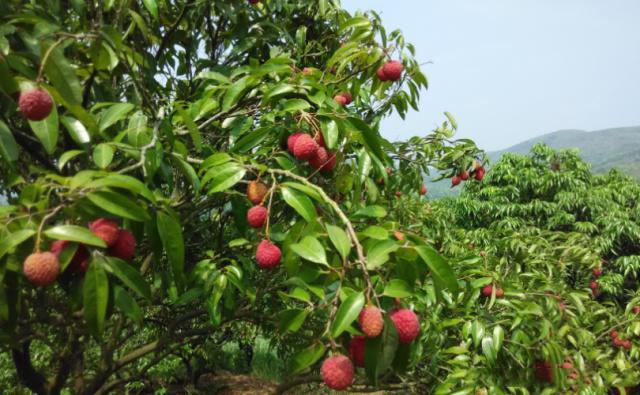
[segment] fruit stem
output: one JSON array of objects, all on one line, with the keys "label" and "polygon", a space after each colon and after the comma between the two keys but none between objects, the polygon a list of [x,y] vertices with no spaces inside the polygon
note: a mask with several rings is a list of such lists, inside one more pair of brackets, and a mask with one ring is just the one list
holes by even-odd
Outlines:
[{"label": "fruit stem", "polygon": [[270,224],[270,213],[271,211],[273,194],[276,188],[277,184],[277,182],[273,174],[271,174],[272,181],[272,185],[269,191],[269,199],[267,207],[267,214],[265,230],[266,237],[270,242],[270,234],[269,230]]},{"label": "fruit stem", "polygon": [[47,221],[58,213],[63,207],[62,205],[59,205],[48,214],[44,216],[38,228],[35,241],[35,252],[40,252],[40,246],[42,237],[41,236],[44,226]]}]

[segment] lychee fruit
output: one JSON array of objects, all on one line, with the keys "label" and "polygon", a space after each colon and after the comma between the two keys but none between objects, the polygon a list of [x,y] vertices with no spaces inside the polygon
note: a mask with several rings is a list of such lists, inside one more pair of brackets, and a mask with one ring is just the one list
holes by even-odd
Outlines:
[{"label": "lychee fruit", "polygon": [[135,255],[136,241],[134,236],[129,230],[125,229],[121,229],[118,234],[118,237],[114,245],[109,248],[107,252],[108,255],[119,258],[123,260],[128,261],[132,259]]},{"label": "lychee fruit", "polygon": [[299,137],[303,135],[303,133],[297,132],[294,133],[288,136],[287,141],[287,147],[289,151],[289,152],[293,154],[294,150],[295,143]]},{"label": "lychee fruit", "polygon": [[622,348],[623,347],[628,350],[632,348],[632,344],[630,340],[624,340],[622,344]]},{"label": "lychee fruit", "polygon": [[597,267],[592,269],[594,277],[598,278],[599,277],[601,276],[602,272],[603,271],[599,268]]},{"label": "lychee fruit", "polygon": [[452,186],[456,186],[460,184],[461,183],[461,179],[460,176],[456,175],[454,176],[453,176],[451,180]]},{"label": "lychee fruit", "polygon": [[404,234],[403,233],[399,231],[395,231],[394,233],[394,237],[399,241],[403,241],[405,238]]},{"label": "lychee fruit", "polygon": [[617,338],[619,334],[618,335],[618,331],[614,330],[610,333],[611,338],[615,339],[616,338]]},{"label": "lychee fruit", "polygon": [[563,369],[572,369],[573,367],[572,363],[568,362],[565,362],[560,365],[560,367]]},{"label": "lychee fruit", "polygon": [[336,158],[337,154],[334,152],[328,151],[328,160],[324,166],[323,165],[322,171],[325,173],[330,173],[336,167],[337,161],[336,163]]},{"label": "lychee fruit", "polygon": [[319,147],[316,151],[313,157],[309,160],[309,164],[314,168],[317,170],[319,170],[323,169],[324,165],[328,163],[329,159],[329,158],[328,154],[325,148],[321,147]]},{"label": "lychee fruit", "polygon": [[[70,271],[76,273],[85,273],[88,266],[89,256],[90,256],[89,251],[83,244],[79,244],[67,268]],[[58,259],[60,259],[60,255],[66,246],[70,244],[70,242],[65,240],[57,240],[52,243],[50,250]]]},{"label": "lychee fruit", "polygon": [[385,82],[383,81],[388,81],[388,79],[385,74],[384,72],[384,68],[382,65],[381,67],[377,69],[376,74],[379,80]]},{"label": "lychee fruit", "polygon": [[589,286],[593,291],[594,289],[594,291],[598,289],[599,285],[596,281],[592,281]]},{"label": "lychee fruit", "polygon": [[392,81],[396,81],[400,79],[402,72],[404,68],[401,62],[394,60],[392,60],[385,63],[382,68],[384,74],[387,80]]},{"label": "lychee fruit", "polygon": [[322,133],[316,133],[315,137],[314,135],[314,140],[315,140],[319,147],[326,148],[325,142]]},{"label": "lychee fruit", "polygon": [[60,265],[58,259],[54,253],[50,252],[37,252],[28,256],[23,263],[23,271],[28,281],[37,286],[47,286],[53,284],[57,279],[60,269]]},{"label": "lychee fruit", "polygon": [[485,285],[487,286],[483,287],[481,292],[484,297],[489,297],[492,295],[493,289],[493,285]]},{"label": "lychee fruit", "polygon": [[459,173],[459,177],[464,181],[468,180],[469,178],[469,174],[466,170]]},{"label": "lychee fruit", "polygon": [[399,309],[392,312],[389,316],[393,323],[398,333],[399,341],[402,344],[406,344],[411,342],[418,336],[420,329],[418,318],[414,312],[408,309]]},{"label": "lychee fruit", "polygon": [[302,70],[302,74],[307,75],[309,75],[313,73],[313,69],[308,67],[304,67]]},{"label": "lychee fruit", "polygon": [[90,223],[89,224],[89,229],[106,243],[108,248],[109,247],[113,246],[117,240],[119,235],[119,227],[116,221],[110,219],[104,218],[100,218]]},{"label": "lychee fruit", "polygon": [[547,361],[540,361],[536,362],[534,366],[536,378],[542,381],[545,381],[549,383],[553,383],[553,377],[552,373],[551,364]]},{"label": "lychee fruit", "polygon": [[384,321],[382,316],[382,312],[377,307],[373,306],[365,306],[361,311],[359,315],[358,321],[361,329],[365,336],[370,338],[377,337],[381,332],[384,326]]},{"label": "lychee fruit", "polygon": [[476,169],[474,177],[475,177],[475,180],[480,181],[483,179],[485,173],[485,169],[482,167],[478,167],[480,168]]},{"label": "lychee fruit", "polygon": [[420,195],[425,195],[427,193],[427,189],[426,185],[423,184],[421,187],[420,191]]},{"label": "lychee fruit", "polygon": [[310,160],[316,153],[319,147],[318,145],[312,137],[306,134],[302,134],[304,135],[298,137],[294,145],[294,156],[299,160]]},{"label": "lychee fruit", "polygon": [[260,2],[260,0],[249,0],[247,1],[251,4],[256,4]]},{"label": "lychee fruit", "polygon": [[337,104],[341,106],[345,106],[349,103],[347,103],[347,98],[342,95],[343,94],[339,94],[334,96],[334,100]]},{"label": "lychee fruit", "polygon": [[277,267],[280,263],[281,259],[281,251],[278,246],[271,242],[267,240],[263,240],[258,246],[256,252],[256,260],[259,266],[264,269],[273,269]]},{"label": "lychee fruit", "polygon": [[25,91],[20,94],[18,105],[21,113],[29,120],[34,121],[40,121],[48,117],[52,110],[53,106],[53,102],[51,97],[47,91],[43,89],[38,88]]},{"label": "lychee fruit", "polygon": [[267,218],[268,212],[266,208],[262,205],[258,205],[251,208],[247,211],[247,221],[249,225],[254,228],[261,228],[265,223]]},{"label": "lychee fruit", "polygon": [[402,193],[400,191],[396,191],[395,194],[395,196],[399,198],[400,196],[401,198]]},{"label": "lychee fruit", "polygon": [[352,383],[354,375],[354,366],[349,358],[341,354],[336,354],[324,360],[321,369],[321,375],[324,382],[329,388],[336,390],[343,390],[349,387]]},{"label": "lychee fruit", "polygon": [[640,314],[640,306],[635,306],[632,308],[632,312],[635,314]]},{"label": "lychee fruit", "polygon": [[622,347],[625,341],[617,337],[613,339],[613,345],[617,347]]},{"label": "lychee fruit", "polygon": [[496,291],[496,298],[500,298],[504,296],[504,290],[501,288],[497,288]]},{"label": "lychee fruit", "polygon": [[351,358],[357,367],[364,367],[365,363],[365,357],[364,353],[365,349],[365,336],[355,336],[350,339],[349,349]]},{"label": "lychee fruit", "polygon": [[341,95],[346,99],[346,103],[345,104],[347,105],[353,102],[353,97],[351,93],[349,92],[343,92],[339,94]]},{"label": "lychee fruit", "polygon": [[268,191],[268,189],[266,185],[259,181],[252,181],[248,184],[247,191],[247,196],[250,201],[255,205],[262,203],[262,202]]}]

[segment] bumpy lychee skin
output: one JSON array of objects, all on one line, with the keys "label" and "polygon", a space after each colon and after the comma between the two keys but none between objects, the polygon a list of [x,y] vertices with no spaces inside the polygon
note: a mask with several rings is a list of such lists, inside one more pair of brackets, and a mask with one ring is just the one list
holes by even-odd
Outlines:
[{"label": "bumpy lychee skin", "polygon": [[130,231],[125,229],[121,229],[118,234],[118,237],[116,241],[113,246],[108,249],[108,255],[116,257],[126,261],[130,260],[135,256],[136,241],[134,236]]},{"label": "bumpy lychee skin", "polygon": [[589,286],[591,289],[595,291],[596,290],[599,288],[599,284],[595,281],[592,281]]},{"label": "bumpy lychee skin", "polygon": [[299,137],[303,135],[303,133],[297,132],[292,134],[287,138],[287,148],[289,151],[289,152],[293,154],[294,150],[295,143]]},{"label": "bumpy lychee skin", "polygon": [[350,356],[354,363],[358,367],[364,367],[365,363],[365,358],[364,354],[365,346],[365,336],[355,336],[351,338],[349,346]]},{"label": "bumpy lychee skin", "polygon": [[342,95],[346,100],[346,105],[350,104],[353,100],[353,96],[352,95],[350,92],[343,92],[339,94]]},{"label": "bumpy lychee skin", "polygon": [[394,324],[398,333],[399,341],[402,344],[407,344],[412,342],[418,335],[420,330],[420,326],[418,318],[414,312],[408,309],[398,309],[390,314],[390,318]]},{"label": "bumpy lychee skin", "polygon": [[481,290],[482,295],[486,297],[490,297],[492,295],[493,289],[493,285],[488,285],[484,287],[483,286],[482,292]]},{"label": "bumpy lychee skin", "polygon": [[553,383],[553,379],[552,370],[551,364],[547,361],[537,361],[534,366],[535,371],[535,375],[538,380],[544,381],[549,383]]},{"label": "bumpy lychee skin", "polygon": [[247,221],[249,225],[254,228],[261,228],[265,224],[267,217],[268,213],[267,209],[263,206],[259,205],[260,206],[255,206],[248,210],[247,215]]},{"label": "bumpy lychee skin", "polygon": [[21,112],[28,120],[35,121],[39,121],[45,119],[50,114],[53,107],[53,101],[47,91],[38,88],[25,91],[20,94],[19,103],[19,108]]},{"label": "bumpy lychee skin", "polygon": [[348,99],[341,94],[337,94],[339,95],[334,96],[334,101],[341,106],[346,106],[348,103]]},{"label": "bumpy lychee skin", "polygon": [[420,195],[425,195],[427,193],[427,189],[426,185],[423,184],[421,187],[420,191]]},{"label": "bumpy lychee skin", "polygon": [[263,240],[258,246],[256,252],[256,260],[261,268],[266,269],[273,269],[277,267],[280,263],[281,259],[281,251],[278,246],[274,244],[267,240]]},{"label": "bumpy lychee skin", "polygon": [[387,80],[392,81],[396,81],[400,79],[402,72],[404,68],[401,62],[393,60],[386,62],[383,66],[383,72]]},{"label": "bumpy lychee skin", "polygon": [[297,138],[294,147],[294,156],[299,160],[310,160],[316,153],[319,147],[315,140],[310,136],[305,134]]},{"label": "bumpy lychee skin", "polygon": [[469,174],[467,170],[460,172],[459,177],[464,181],[468,180],[470,175]]},{"label": "bumpy lychee skin", "polygon": [[[88,250],[85,245],[80,244],[77,248],[75,253],[67,267],[67,270],[74,273],[85,273],[87,269],[90,255]],[[70,242],[65,240],[57,240],[52,243],[50,250],[59,260],[61,254],[63,250]]]},{"label": "bumpy lychee skin", "polygon": [[461,179],[458,175],[454,175],[451,180],[452,186],[456,186],[460,184],[462,180]]},{"label": "bumpy lychee skin", "polygon": [[302,74],[305,75],[309,75],[313,73],[313,69],[308,67],[304,67],[302,70]]},{"label": "bumpy lychee skin", "polygon": [[595,276],[597,278],[601,276],[602,272],[602,270],[600,268],[596,267],[597,268],[593,268],[593,272],[594,278]]},{"label": "bumpy lychee skin", "polygon": [[485,173],[485,169],[482,167],[478,167],[480,168],[476,169],[474,177],[476,181],[482,181],[483,178]]},{"label": "bumpy lychee skin", "polygon": [[58,259],[54,253],[50,252],[38,252],[30,255],[26,258],[23,264],[23,271],[28,281],[37,286],[43,287],[53,284],[56,280],[59,273],[60,267]]},{"label": "bumpy lychee skin", "polygon": [[309,160],[309,163],[314,169],[319,170],[323,169],[324,166],[328,163],[329,159],[328,153],[327,152],[325,148],[321,147],[319,147],[316,151],[314,156]]},{"label": "bumpy lychee skin", "polygon": [[119,228],[118,223],[110,219],[105,218],[101,218],[94,221],[89,224],[89,229],[106,243],[108,247],[113,246],[116,242],[118,238],[119,234]]},{"label": "bumpy lychee skin", "polygon": [[259,204],[262,202],[268,191],[268,189],[266,185],[259,181],[251,181],[247,188],[247,196],[250,201],[255,205]]},{"label": "bumpy lychee skin", "polygon": [[377,69],[376,74],[379,80],[385,82],[383,81],[388,81],[388,79],[384,72],[384,67],[381,67]]},{"label": "bumpy lychee skin", "polygon": [[337,165],[336,158],[337,154],[335,152],[327,151],[328,155],[328,160],[322,169],[322,172],[327,173],[331,173],[336,166],[336,163]]},{"label": "bumpy lychee skin", "polygon": [[324,382],[329,388],[336,390],[343,390],[349,387],[352,383],[354,375],[354,366],[349,358],[341,354],[336,354],[324,360],[321,369],[321,375]]},{"label": "bumpy lychee skin", "polygon": [[382,312],[377,307],[373,306],[365,306],[361,311],[358,319],[360,327],[365,336],[371,338],[377,337],[382,331],[384,326],[384,321],[382,316]]},{"label": "bumpy lychee skin", "polygon": [[404,234],[403,233],[399,231],[395,231],[394,233],[394,237],[399,241],[403,241],[405,238]]},{"label": "bumpy lychee skin", "polygon": [[319,147],[326,148],[326,145],[322,133],[317,133],[314,137],[314,139],[318,145]]},{"label": "bumpy lychee skin", "polygon": [[497,288],[496,291],[496,297],[499,298],[503,297],[504,295],[504,290],[501,288]]},{"label": "bumpy lychee skin", "polygon": [[619,334],[618,335],[618,331],[614,330],[612,331],[611,331],[610,335],[612,339],[613,339],[617,338]]}]

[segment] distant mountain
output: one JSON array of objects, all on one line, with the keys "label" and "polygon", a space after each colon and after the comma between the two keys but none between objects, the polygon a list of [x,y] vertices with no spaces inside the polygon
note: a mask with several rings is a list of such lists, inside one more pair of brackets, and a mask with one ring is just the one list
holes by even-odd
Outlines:
[{"label": "distant mountain", "polygon": [[524,154],[528,153],[532,146],[537,143],[543,142],[556,149],[567,148],[578,148],[581,157],[592,165],[592,170],[596,173],[605,172],[614,167],[640,180],[640,126],[634,126],[599,130],[595,131],[569,130],[562,130],[546,134],[523,142],[503,150],[488,153],[492,163],[496,162],[503,153],[510,152]]}]

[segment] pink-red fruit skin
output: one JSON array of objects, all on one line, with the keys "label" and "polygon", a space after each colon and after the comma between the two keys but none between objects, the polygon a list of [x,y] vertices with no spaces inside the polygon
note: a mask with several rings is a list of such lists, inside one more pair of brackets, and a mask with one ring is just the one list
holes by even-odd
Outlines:
[{"label": "pink-red fruit skin", "polygon": [[349,349],[351,358],[354,362],[355,366],[360,367],[364,367],[365,363],[364,351],[365,347],[365,336],[355,336],[350,339]]},{"label": "pink-red fruit skin", "polygon": [[478,181],[480,181],[483,179],[485,172],[484,168],[483,167],[479,167],[475,172],[474,178]]},{"label": "pink-red fruit skin", "polygon": [[266,185],[259,181],[254,181],[250,182],[247,188],[247,196],[250,201],[255,205],[259,204],[262,202],[268,191],[268,189]]},{"label": "pink-red fruit skin", "polygon": [[427,193],[427,189],[426,185],[422,185],[420,191],[420,195],[425,195]]},{"label": "pink-red fruit skin", "polygon": [[287,138],[287,147],[289,151],[289,152],[293,154],[294,150],[295,143],[299,137],[303,135],[303,133],[297,132],[292,134]]},{"label": "pink-red fruit skin", "polygon": [[465,181],[469,179],[469,175],[468,171],[464,170],[466,171],[462,171],[459,175],[462,180]]},{"label": "pink-red fruit skin", "polygon": [[389,316],[397,330],[400,344],[406,344],[411,343],[418,335],[420,330],[420,326],[418,318],[414,312],[408,309],[401,309],[393,311]]},{"label": "pink-red fruit skin", "polygon": [[360,327],[365,336],[371,338],[377,337],[382,331],[384,326],[384,321],[382,316],[382,312],[377,307],[373,306],[366,306],[361,311],[358,318]]},{"label": "pink-red fruit skin", "polygon": [[342,106],[346,106],[348,103],[348,99],[341,94],[337,94],[339,95],[334,96],[334,100],[338,105]]},{"label": "pink-red fruit skin", "polygon": [[118,223],[114,221],[106,218],[101,218],[94,221],[89,224],[89,229],[106,243],[108,247],[113,246],[116,242],[118,238],[119,234],[119,228]]},{"label": "pink-red fruit skin", "polygon": [[458,176],[458,175],[456,175],[451,178],[452,186],[456,186],[460,184],[461,182],[461,177]]},{"label": "pink-red fruit skin", "polygon": [[20,94],[18,105],[21,112],[28,120],[35,121],[39,121],[45,119],[50,114],[53,107],[53,102],[50,95],[45,90],[37,88],[25,91]]},{"label": "pink-red fruit skin", "polygon": [[247,215],[247,221],[249,225],[254,228],[261,228],[266,221],[267,216],[268,212],[264,206],[254,206],[248,210]]},{"label": "pink-red fruit skin", "polygon": [[400,79],[403,70],[403,66],[401,62],[392,60],[384,64],[382,69],[386,79],[390,81],[396,81]]},{"label": "pink-red fruit skin", "polygon": [[492,285],[488,285],[484,287],[483,286],[482,292],[481,290],[482,295],[486,297],[490,297],[493,291],[493,287]]},{"label": "pink-red fruit skin", "polygon": [[310,160],[316,153],[319,147],[318,145],[312,137],[306,134],[301,135],[303,136],[299,136],[295,142],[294,149],[294,156],[299,160]]},{"label": "pink-red fruit skin", "polygon": [[325,359],[321,367],[321,376],[325,384],[330,388],[334,390],[345,390],[352,384],[354,375],[354,366],[349,358],[341,354],[337,354]]},{"label": "pink-red fruit skin", "polygon": [[134,236],[130,231],[125,229],[121,229],[118,234],[118,237],[114,245],[110,247],[107,251],[108,255],[127,261],[131,260],[135,256],[136,241]]},{"label": "pink-red fruit skin", "polygon": [[37,286],[43,287],[53,284],[57,279],[60,269],[59,261],[55,254],[50,252],[37,252],[28,256],[23,263],[23,271],[28,281]]},{"label": "pink-red fruit skin", "polygon": [[[76,273],[85,273],[88,267],[89,253],[88,249],[84,245],[80,244],[77,248],[67,268],[70,271]],[[70,242],[65,240],[57,240],[52,243],[50,250],[59,260],[61,254],[63,250]]]},{"label": "pink-red fruit skin", "polygon": [[383,81],[387,81],[388,79],[385,74],[384,72],[384,68],[382,67],[380,67],[376,72],[376,74],[379,80],[385,82]]},{"label": "pink-red fruit skin", "polygon": [[263,240],[258,246],[256,252],[256,260],[261,268],[266,269],[273,269],[277,267],[280,263],[281,259],[281,251],[278,246],[274,244],[267,240]]},{"label": "pink-red fruit skin", "polygon": [[329,160],[329,156],[325,148],[321,147],[319,147],[313,157],[309,160],[309,164],[315,169],[317,170],[321,170],[326,165]]}]

